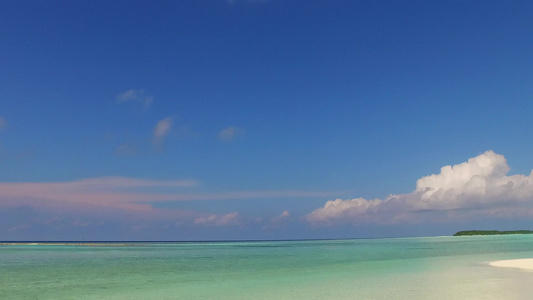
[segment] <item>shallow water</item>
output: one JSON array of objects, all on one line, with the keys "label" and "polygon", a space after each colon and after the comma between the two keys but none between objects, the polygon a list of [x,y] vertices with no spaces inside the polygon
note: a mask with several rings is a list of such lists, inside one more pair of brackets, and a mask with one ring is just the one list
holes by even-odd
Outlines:
[{"label": "shallow water", "polygon": [[533,235],[445,237],[316,241],[234,242],[199,243],[142,243],[131,246],[98,247],[55,245],[20,245],[0,246],[0,295],[6,299],[529,299],[533,292],[533,272],[488,266],[488,261],[521,258],[533,258]]}]

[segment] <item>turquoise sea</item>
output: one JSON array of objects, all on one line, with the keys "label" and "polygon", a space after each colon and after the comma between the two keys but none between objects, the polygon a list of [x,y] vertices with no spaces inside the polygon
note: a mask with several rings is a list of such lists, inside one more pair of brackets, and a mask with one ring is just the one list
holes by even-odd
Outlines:
[{"label": "turquoise sea", "polygon": [[530,299],[533,294],[533,272],[488,266],[489,261],[533,257],[533,235],[510,235],[506,236],[445,237],[300,241],[165,243],[133,243],[128,245],[94,246],[48,245],[0,245],[0,298],[5,299]]}]

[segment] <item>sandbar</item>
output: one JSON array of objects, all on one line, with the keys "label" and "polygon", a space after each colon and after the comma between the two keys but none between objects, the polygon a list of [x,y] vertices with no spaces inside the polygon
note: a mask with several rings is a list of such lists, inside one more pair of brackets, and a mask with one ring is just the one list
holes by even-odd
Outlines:
[{"label": "sandbar", "polygon": [[533,272],[533,259],[516,259],[512,260],[503,260],[490,262],[489,265],[496,267],[516,268],[524,270],[531,272]]}]

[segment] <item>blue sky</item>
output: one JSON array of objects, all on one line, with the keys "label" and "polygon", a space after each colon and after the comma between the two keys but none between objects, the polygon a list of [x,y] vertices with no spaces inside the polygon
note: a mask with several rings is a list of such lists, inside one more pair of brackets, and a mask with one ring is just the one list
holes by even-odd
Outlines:
[{"label": "blue sky", "polygon": [[[527,228],[533,215],[533,165],[531,132],[533,61],[533,4],[529,1],[370,1],[207,0],[192,1],[2,1],[0,9],[0,240],[188,240],[371,237],[451,234],[460,228]],[[451,172],[440,168],[451,164]]]}]

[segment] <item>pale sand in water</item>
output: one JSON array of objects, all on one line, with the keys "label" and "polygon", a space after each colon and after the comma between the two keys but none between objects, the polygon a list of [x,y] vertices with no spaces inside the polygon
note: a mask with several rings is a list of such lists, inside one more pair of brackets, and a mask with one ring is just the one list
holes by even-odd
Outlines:
[{"label": "pale sand in water", "polygon": [[514,260],[506,260],[496,261],[489,263],[491,266],[498,267],[517,268],[533,272],[533,259],[516,259]]}]

